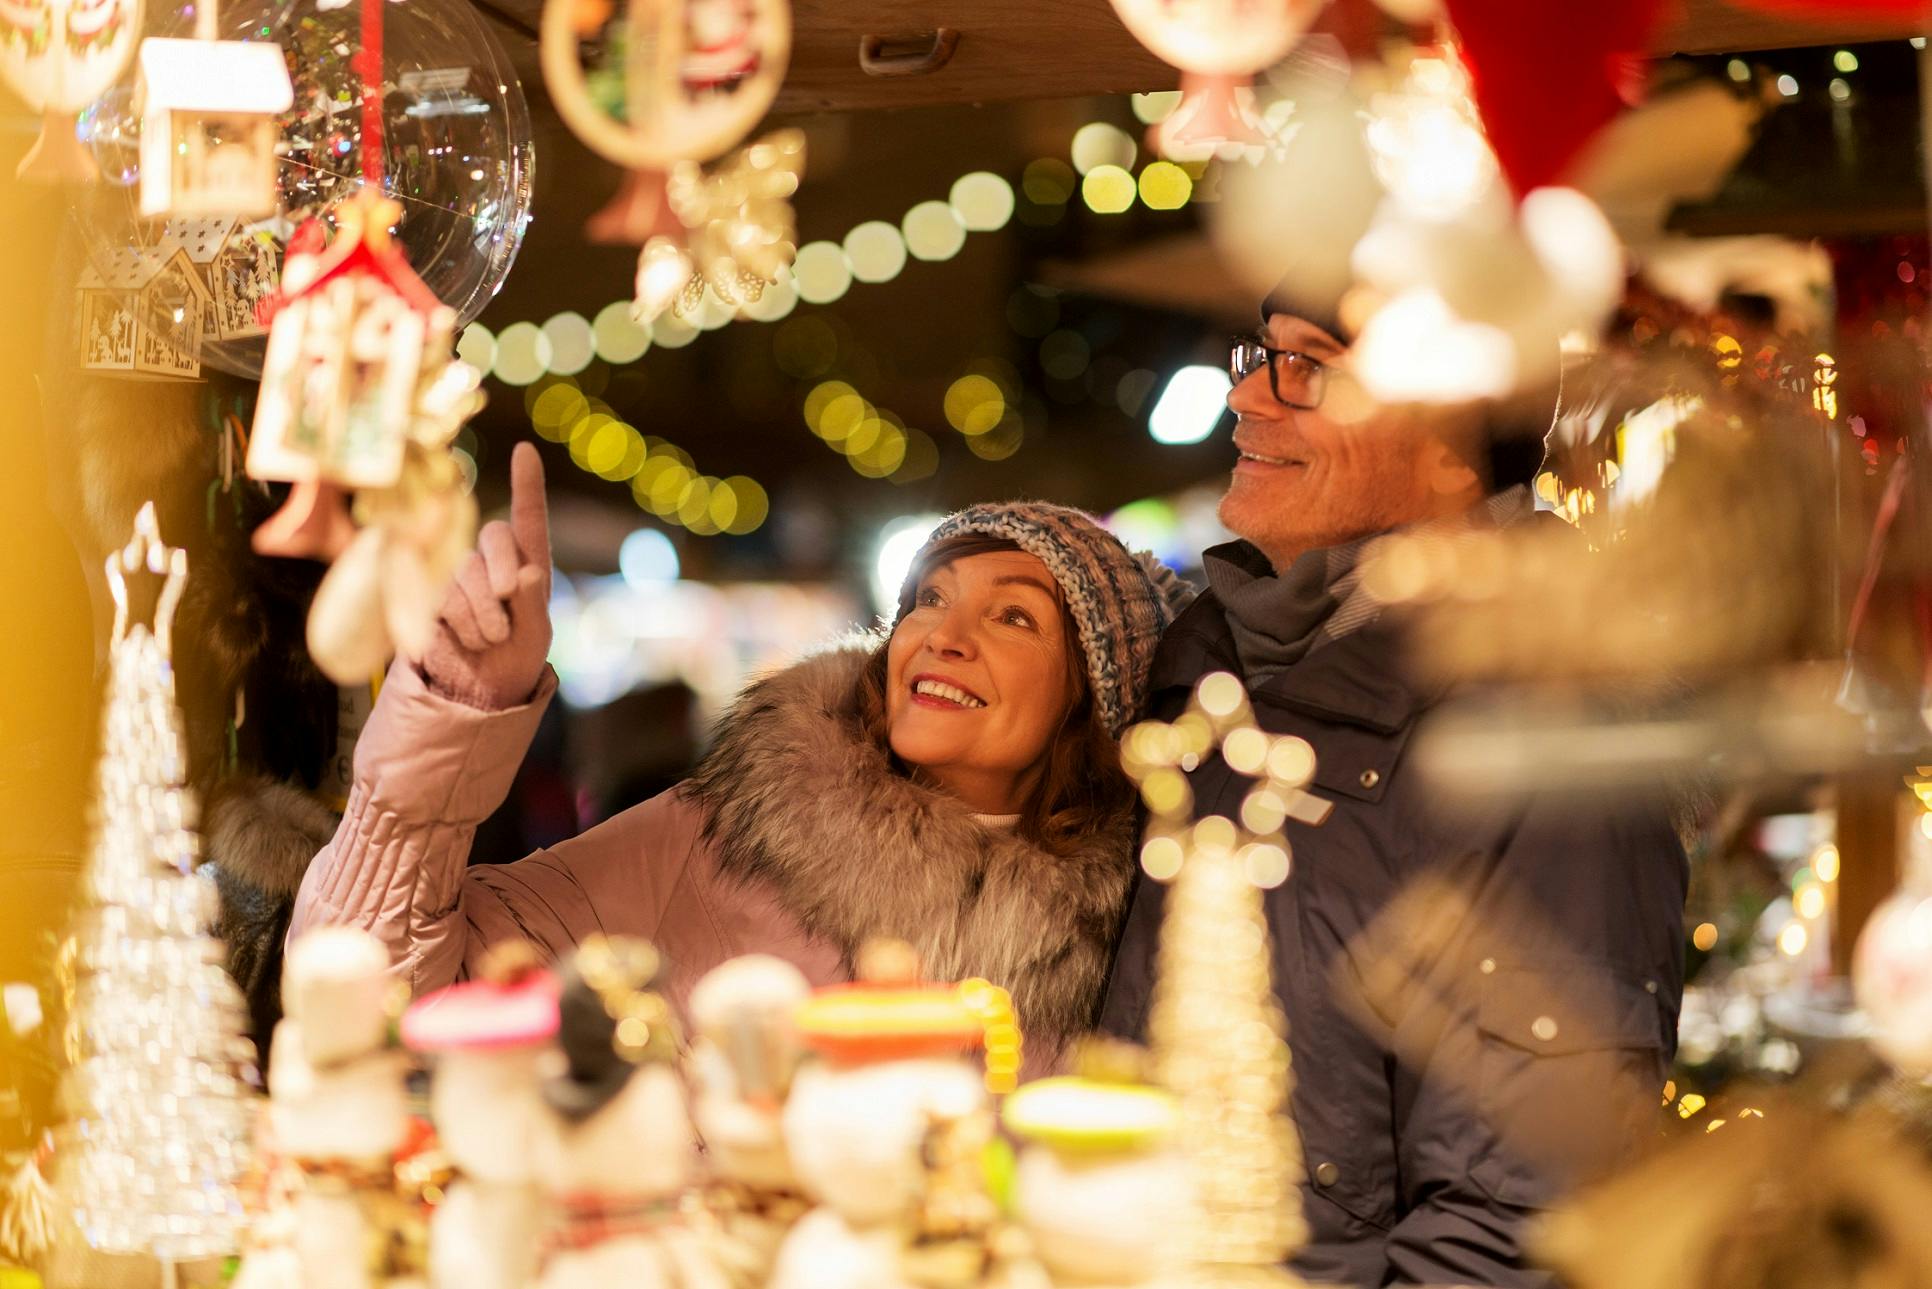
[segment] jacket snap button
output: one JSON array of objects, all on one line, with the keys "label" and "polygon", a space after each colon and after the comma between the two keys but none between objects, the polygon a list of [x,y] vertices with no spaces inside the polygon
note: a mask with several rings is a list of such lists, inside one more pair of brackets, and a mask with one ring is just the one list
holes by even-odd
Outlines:
[{"label": "jacket snap button", "polygon": [[1315,1170],[1315,1179],[1318,1185],[1325,1187],[1333,1185],[1338,1179],[1339,1171],[1336,1165],[1331,1162],[1321,1162]]},{"label": "jacket snap button", "polygon": [[1361,786],[1366,789],[1373,789],[1380,781],[1379,772],[1373,769],[1369,769],[1362,772],[1359,779]]},{"label": "jacket snap button", "polygon": [[1548,1016],[1539,1016],[1532,1023],[1530,1027],[1532,1035],[1539,1040],[1547,1042],[1555,1038],[1558,1032],[1558,1026],[1555,1020]]}]

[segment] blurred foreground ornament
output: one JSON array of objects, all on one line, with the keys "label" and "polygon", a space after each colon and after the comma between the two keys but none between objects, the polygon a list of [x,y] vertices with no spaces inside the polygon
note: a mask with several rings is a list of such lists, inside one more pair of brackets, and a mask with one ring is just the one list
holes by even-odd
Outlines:
[{"label": "blurred foreground ornament", "polygon": [[1923,1158],[1878,1114],[1831,1115],[1791,1099],[1779,1099],[1721,1125],[1719,1121],[1592,1191],[1587,1191],[1547,1220],[1534,1243],[1535,1255],[1577,1289],[1773,1289],[1801,1285],[1811,1289],[1921,1289],[1932,1282],[1932,1234],[1923,1218],[1932,1201],[1932,1181]]},{"label": "blurred foreground ornament", "polygon": [[95,183],[100,171],[77,138],[75,116],[119,79],[134,54],[142,20],[139,0],[14,0],[0,8],[0,78],[31,108],[44,114],[40,136],[19,164],[16,174],[21,179],[51,183]]},{"label": "blurred foreground ornament", "polygon": [[[171,628],[187,575],[185,552],[162,543],[151,502],[136,517],[134,539],[106,562],[115,609],[90,855],[82,886],[84,905],[61,957],[73,974],[63,1100],[75,1118],[60,1134],[54,1169],[57,1192],[85,1239],[97,1249],[181,1262],[237,1249],[243,1215],[236,1183],[250,1159],[251,1097],[240,1076],[253,1063],[243,999],[226,973],[222,945],[206,932],[217,912],[214,883],[195,872],[200,850],[175,691]],[[132,620],[130,576],[142,569],[161,582],[151,624]]]},{"label": "blurred foreground ornament", "polygon": [[[1859,938],[1853,964],[1853,982],[1858,1004],[1871,1023],[1871,1045],[1902,1074],[1914,1079],[1932,1078],[1932,870],[1932,865],[1920,858],[1901,886],[1874,911]],[[1918,799],[1921,819],[1932,819],[1932,765],[1921,765],[1904,781]]]},{"label": "blurred foreground ornament", "polygon": [[136,99],[142,113],[140,213],[146,217],[167,214],[261,217],[277,210],[276,165],[277,115],[287,111],[294,101],[290,80],[279,46],[272,43],[216,40],[218,0],[199,0],[195,40],[151,36],[141,44]]},{"label": "blurred foreground ornament", "polygon": [[1202,157],[1225,145],[1260,145],[1266,137],[1253,107],[1252,76],[1288,55],[1327,0],[1113,0],[1114,8],[1128,30],[1147,48],[1182,71],[1182,101],[1157,129],[1160,151],[1180,157]]},{"label": "blurred foreground ornament", "polygon": [[1563,181],[1573,161],[1595,134],[1641,95],[1652,34],[1664,11],[1662,0],[1634,0],[1573,11],[1538,0],[1445,0],[1445,7],[1473,81],[1474,96],[1503,171],[1517,196]]},{"label": "blurred foreground ornament", "polygon": [[[251,477],[294,483],[287,502],[255,531],[254,547],[262,553],[336,560],[316,595],[309,622],[309,645],[319,667],[340,684],[364,682],[397,648],[415,656],[427,645],[443,590],[474,533],[475,507],[465,476],[448,449],[463,424],[481,405],[479,373],[451,357],[454,316],[417,277],[389,234],[398,205],[367,193],[341,210],[342,231],[331,245],[321,247],[319,225],[292,247],[272,328],[246,468]],[[357,533],[344,498],[356,492]]]},{"label": "blurred foreground ornament", "polygon": [[659,234],[648,240],[638,260],[633,316],[646,325],[668,309],[681,317],[696,316],[709,292],[734,310],[759,299],[792,263],[796,240],[795,217],[790,201],[802,177],[805,147],[804,131],[784,128],[733,154],[709,173],[692,161],[673,168],[668,187],[669,204],[687,233],[681,238]]},{"label": "blurred foreground ornament", "polygon": [[[1141,863],[1153,877],[1173,883],[1166,902],[1149,1028],[1158,1081],[1179,1098],[1179,1146],[1188,1158],[1196,1201],[1182,1217],[1187,1284],[1297,1284],[1280,1268],[1307,1239],[1299,1192],[1303,1165],[1298,1134],[1287,1110],[1292,1079],[1284,1018],[1271,983],[1269,937],[1260,890],[1287,879],[1291,855],[1281,831],[1285,819],[1319,825],[1333,807],[1305,790],[1315,768],[1314,751],[1304,739],[1269,735],[1258,727],[1239,679],[1217,672],[1201,680],[1185,714],[1174,723],[1143,722],[1123,737],[1122,765],[1138,785],[1151,817]],[[1185,773],[1217,753],[1233,771],[1257,778],[1242,804],[1240,822],[1216,815],[1193,821],[1193,795]]]}]

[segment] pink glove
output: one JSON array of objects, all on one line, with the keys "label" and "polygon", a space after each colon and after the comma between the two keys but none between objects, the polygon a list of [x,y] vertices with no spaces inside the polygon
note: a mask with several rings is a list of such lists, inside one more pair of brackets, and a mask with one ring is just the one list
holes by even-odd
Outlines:
[{"label": "pink glove", "polygon": [[479,533],[477,546],[458,572],[443,603],[435,636],[418,665],[432,689],[444,696],[483,710],[499,710],[528,702],[541,678],[552,636],[548,605],[551,582],[551,560],[542,461],[534,445],[524,441],[515,446],[511,463],[510,520],[489,522]]}]

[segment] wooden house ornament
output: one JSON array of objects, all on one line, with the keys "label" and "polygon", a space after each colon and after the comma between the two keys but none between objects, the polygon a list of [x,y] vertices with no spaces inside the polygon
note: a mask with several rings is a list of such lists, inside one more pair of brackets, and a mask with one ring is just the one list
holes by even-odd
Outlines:
[{"label": "wooden house ornament", "polygon": [[210,294],[188,253],[179,243],[167,242],[153,248],[124,247],[91,261],[81,272],[79,317],[83,367],[93,371],[186,378],[198,377],[206,314],[212,306]]},{"label": "wooden house ornament", "polygon": [[137,99],[142,113],[140,211],[144,215],[223,215],[257,217],[273,214],[278,204],[276,165],[277,119],[293,102],[290,78],[280,48],[273,43],[149,37],[140,45]]},{"label": "wooden house ornament", "polygon": [[277,254],[273,239],[239,219],[226,216],[170,219],[164,227],[161,242],[181,245],[196,268],[212,300],[204,318],[203,339],[227,341],[266,334],[268,328],[261,316],[264,305],[273,297],[278,280]]},{"label": "wooden house ornament", "polygon": [[417,276],[388,231],[400,214],[396,203],[367,191],[337,209],[340,230],[333,244],[320,246],[320,225],[311,223],[291,239],[270,332],[247,463],[251,478],[294,482],[288,502],[257,529],[254,547],[265,554],[334,556],[353,530],[342,501],[345,491],[392,486],[398,479],[421,382],[452,357],[455,316]]}]

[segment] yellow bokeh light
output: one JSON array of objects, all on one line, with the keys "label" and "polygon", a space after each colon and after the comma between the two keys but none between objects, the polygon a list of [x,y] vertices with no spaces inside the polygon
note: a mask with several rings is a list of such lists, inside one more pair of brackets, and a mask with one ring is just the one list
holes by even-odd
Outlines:
[{"label": "yellow bokeh light", "polygon": [[807,394],[803,407],[804,418],[808,427],[816,434],[821,434],[819,427],[830,405],[837,399],[847,396],[856,396],[856,391],[849,383],[833,380],[819,383]]},{"label": "yellow bokeh light", "polygon": [[884,221],[868,221],[853,228],[844,239],[844,251],[854,279],[868,283],[878,283],[891,280],[903,269],[907,256],[906,241],[899,228]]},{"label": "yellow bokeh light", "polygon": [[1780,950],[1789,956],[1796,956],[1803,953],[1809,942],[1808,932],[1802,923],[1795,921],[1787,923],[1779,934],[1777,942]]},{"label": "yellow bokeh light", "polygon": [[792,271],[795,288],[800,299],[813,304],[831,303],[843,297],[850,288],[853,275],[844,250],[837,244],[826,241],[817,241],[800,248],[795,256]]},{"label": "yellow bokeh light", "polygon": [[1141,201],[1150,209],[1165,211],[1179,209],[1187,204],[1193,194],[1193,182],[1185,170],[1169,161],[1157,161],[1144,168],[1138,180],[1138,189]]},{"label": "yellow bokeh light", "polygon": [[480,324],[473,323],[463,329],[455,347],[457,357],[482,372],[487,373],[492,369],[496,350],[496,342],[492,331]]},{"label": "yellow bokeh light", "polygon": [[1693,933],[1692,940],[1694,946],[1700,951],[1707,952],[1714,948],[1718,939],[1718,928],[1712,922],[1704,922],[1699,924]]},{"label": "yellow bokeh light", "polygon": [[530,406],[530,415],[533,427],[541,437],[554,442],[565,442],[576,423],[589,413],[589,402],[578,388],[568,382],[558,382],[543,389]]},{"label": "yellow bokeh light", "polygon": [[[593,433],[588,436],[582,453],[584,469],[601,475],[616,468],[624,459],[631,438],[636,436],[636,430],[620,421],[599,417],[592,417],[601,422]],[[573,435],[572,446],[574,455],[578,438]]]},{"label": "yellow bokeh light", "polygon": [[1232,715],[1245,700],[1246,692],[1239,679],[1231,673],[1223,671],[1212,673],[1201,681],[1197,688],[1197,695],[1202,709],[1217,718],[1224,718]]},{"label": "yellow bokeh light", "polygon": [[651,333],[653,343],[661,348],[674,349],[682,348],[692,343],[700,333],[698,328],[688,321],[670,312],[665,312],[652,323]]},{"label": "yellow bokeh light", "polygon": [[1018,451],[1024,439],[1024,430],[1020,417],[1009,411],[992,429],[983,433],[971,435],[966,438],[966,443],[975,456],[987,461],[998,461],[1008,459]]},{"label": "yellow bokeh light", "polygon": [[982,435],[994,429],[1006,414],[1006,398],[999,385],[986,375],[968,372],[951,383],[944,397],[943,406],[946,419],[955,429],[969,436]]},{"label": "yellow bokeh light", "polygon": [[715,481],[711,489],[709,513],[711,525],[721,532],[728,532],[736,519],[738,502],[735,486],[729,478]]},{"label": "yellow bokeh light", "polygon": [[1826,898],[1824,889],[1821,884],[1814,882],[1805,885],[1794,894],[1794,906],[1800,917],[1810,920],[1815,920],[1821,917],[1826,909]]},{"label": "yellow bokeh light", "polygon": [[506,327],[498,337],[492,370],[498,379],[509,385],[520,386],[531,384],[543,376],[548,369],[551,356],[549,340],[534,323],[518,322]]},{"label": "yellow bokeh light", "polygon": [[777,322],[789,316],[797,306],[799,298],[794,281],[787,271],[777,282],[767,285],[757,298],[746,302],[739,310],[739,316],[758,322]]},{"label": "yellow bokeh light", "polygon": [[632,427],[626,425],[624,452],[618,462],[608,469],[599,471],[600,476],[611,482],[625,482],[631,479],[641,468],[648,455],[648,450],[643,437]]},{"label": "yellow bokeh light", "polygon": [[857,393],[848,393],[834,398],[826,407],[816,426],[819,436],[827,442],[846,451],[861,450],[870,439],[855,443],[847,442],[863,435],[866,424],[876,424],[870,405]]},{"label": "yellow bokeh light", "polygon": [[1244,847],[1242,851],[1243,864],[1248,880],[1261,889],[1272,889],[1280,886],[1287,879],[1290,869],[1290,854],[1284,846],[1271,843],[1257,843]]},{"label": "yellow bokeh light", "polygon": [[855,471],[868,478],[885,478],[898,469],[906,457],[906,435],[897,427],[885,422],[873,422],[880,427],[874,442],[864,449],[853,454],[851,463]]},{"label": "yellow bokeh light", "polygon": [[1166,119],[1177,107],[1181,98],[1181,92],[1177,90],[1135,93],[1131,97],[1132,110],[1138,120],[1146,124],[1157,124]]},{"label": "yellow bokeh light", "polygon": [[1070,155],[1075,170],[1084,175],[1099,167],[1111,165],[1117,168],[1131,168],[1139,154],[1133,138],[1109,122],[1091,122],[1076,131],[1071,142]]},{"label": "yellow bokeh light", "polygon": [[1168,881],[1178,874],[1185,858],[1183,848],[1175,838],[1159,837],[1146,842],[1141,851],[1141,865],[1148,875],[1158,881]]},{"label": "yellow bokeh light", "polygon": [[888,477],[894,484],[905,484],[930,478],[936,473],[940,460],[938,447],[930,435],[921,430],[914,428],[905,430],[906,444],[904,460]]},{"label": "yellow bokeh light", "polygon": [[923,261],[936,262],[952,259],[963,248],[966,237],[966,229],[955,209],[946,202],[934,200],[920,203],[912,208],[903,219],[901,229],[905,246],[912,256]]},{"label": "yellow bokeh light", "polygon": [[675,515],[686,490],[695,478],[695,473],[688,467],[680,463],[671,463],[657,473],[648,488],[647,505],[657,515],[668,518]]},{"label": "yellow bokeh light", "polygon": [[650,348],[651,332],[633,318],[631,301],[625,300],[611,303],[599,311],[591,326],[594,347],[598,357],[611,365],[623,365],[636,361]]},{"label": "yellow bokeh light", "polygon": [[1820,880],[1828,883],[1836,880],[1840,871],[1840,853],[1835,845],[1827,844],[1818,848],[1811,859],[1811,866]]},{"label": "yellow bokeh light", "polygon": [[1073,194],[1077,177],[1069,165],[1055,158],[1040,158],[1029,163],[1023,172],[1021,189],[1029,200],[1039,205],[1063,205]]},{"label": "yellow bokeh light", "polygon": [[1131,173],[1121,167],[1113,165],[1101,165],[1088,172],[1082,182],[1081,190],[1084,203],[1094,212],[1102,214],[1115,214],[1124,212],[1132,206],[1137,196],[1137,184]]},{"label": "yellow bokeh light", "polygon": [[595,410],[575,422],[568,435],[567,445],[571,459],[580,469],[589,469],[588,454],[592,440],[607,427],[616,423],[616,419],[603,410]]},{"label": "yellow bokeh light", "polygon": [[575,311],[566,311],[553,316],[543,324],[542,331],[550,345],[551,355],[547,369],[558,375],[576,375],[588,367],[595,357],[594,335],[591,323]]},{"label": "yellow bokeh light", "polygon": [[1703,1095],[1693,1092],[1686,1092],[1678,1103],[1678,1111],[1680,1118],[1689,1119],[1702,1111],[1707,1106],[1707,1100]]},{"label": "yellow bokeh light", "polygon": [[734,500],[734,512],[730,522],[720,522],[720,527],[728,534],[738,536],[749,534],[763,525],[769,513],[769,499],[765,489],[753,479],[745,476],[733,476],[722,481],[721,486],[728,488]]},{"label": "yellow bokeh light", "polygon": [[712,480],[709,476],[699,476],[690,479],[677,498],[675,511],[678,522],[695,532],[705,535],[702,530],[710,527],[710,503]]},{"label": "yellow bokeh light", "polygon": [[949,202],[966,230],[973,231],[996,231],[1010,222],[1015,206],[1015,197],[1012,187],[1005,178],[989,172],[979,171],[965,175],[955,182],[949,193]]},{"label": "yellow bokeh light", "polygon": [[1927,839],[1932,840],[1932,811],[1921,815],[1919,822],[1919,826],[1922,833]]}]

